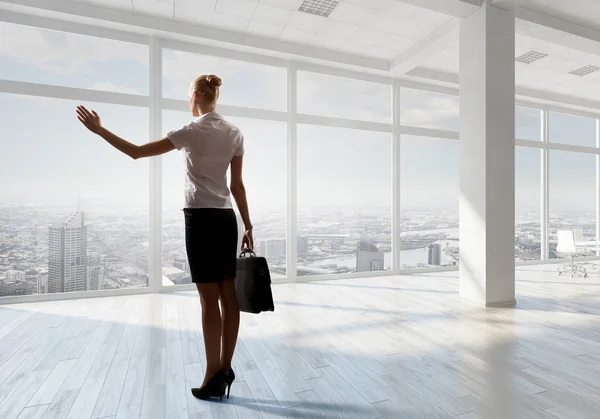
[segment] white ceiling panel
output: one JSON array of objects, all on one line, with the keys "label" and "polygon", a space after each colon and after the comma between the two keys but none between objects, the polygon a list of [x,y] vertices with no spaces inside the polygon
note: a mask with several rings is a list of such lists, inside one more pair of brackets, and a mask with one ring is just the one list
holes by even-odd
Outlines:
[{"label": "white ceiling panel", "polygon": [[419,22],[410,20],[388,13],[376,11],[365,20],[364,25],[369,28],[382,30],[387,32],[412,38],[416,38],[420,39],[435,29],[438,25],[432,25],[422,24]]},{"label": "white ceiling panel", "polygon": [[182,6],[200,9],[212,12],[214,13],[217,0],[175,0],[177,1],[171,0],[176,6]]},{"label": "white ceiling panel", "polygon": [[297,10],[302,1],[303,0],[259,0],[259,3],[265,4],[285,9],[293,11]]},{"label": "white ceiling panel", "polygon": [[210,11],[202,8],[191,7],[187,5],[180,5],[179,3],[175,3],[174,8],[174,15],[176,20],[178,20],[195,24],[199,24],[205,26],[213,26],[213,18],[214,14],[211,9]]},{"label": "white ceiling panel", "polygon": [[251,19],[254,13],[258,3],[254,1],[248,0],[217,0],[215,11],[217,13],[238,17],[246,19]]},{"label": "white ceiling panel", "polygon": [[351,24],[336,21],[332,20],[328,20],[325,24],[318,32],[319,34],[336,38],[348,39],[358,30],[358,26]]},{"label": "white ceiling panel", "polygon": [[286,9],[269,5],[263,4],[258,4],[251,19],[259,22],[268,23],[273,25],[286,26],[290,20],[294,13],[294,12]]},{"label": "white ceiling panel", "polygon": [[520,0],[521,6],[569,21],[600,30],[600,1],[596,0]]},{"label": "white ceiling panel", "polygon": [[370,16],[375,13],[375,10],[370,8],[351,4],[349,3],[340,3],[331,14],[330,18],[337,21],[353,24],[360,26],[364,26],[364,22],[369,19]]},{"label": "white ceiling panel", "polygon": [[317,32],[324,26],[328,19],[322,16],[318,16],[296,11],[288,23],[288,26],[296,29],[303,30],[310,32]]}]

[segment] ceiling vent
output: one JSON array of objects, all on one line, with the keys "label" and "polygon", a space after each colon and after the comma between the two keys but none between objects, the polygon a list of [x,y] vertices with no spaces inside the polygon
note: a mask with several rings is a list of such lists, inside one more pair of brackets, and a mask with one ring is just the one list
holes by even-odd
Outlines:
[{"label": "ceiling vent", "polygon": [[586,76],[591,74],[600,70],[600,67],[597,67],[592,65],[588,65],[583,67],[582,67],[572,71],[568,73],[571,74],[579,76]]},{"label": "ceiling vent", "polygon": [[338,5],[340,1],[334,0],[303,0],[298,9],[298,11],[315,15],[325,17],[329,17],[332,12]]},{"label": "ceiling vent", "polygon": [[515,58],[515,61],[527,64],[531,64],[532,63],[548,56],[548,54],[535,51],[531,51],[527,53],[526,53]]}]

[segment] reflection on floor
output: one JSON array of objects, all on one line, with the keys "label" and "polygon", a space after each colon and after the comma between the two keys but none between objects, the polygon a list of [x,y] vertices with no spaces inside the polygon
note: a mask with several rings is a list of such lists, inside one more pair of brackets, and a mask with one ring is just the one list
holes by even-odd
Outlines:
[{"label": "reflection on floor", "polygon": [[517,269],[518,308],[480,310],[457,299],[457,273],[363,279],[275,286],[276,313],[243,316],[243,325],[234,367],[238,376],[229,401],[203,402],[193,398],[188,389],[201,383],[204,361],[198,297],[191,292],[0,306],[0,418],[29,418],[299,418],[499,418],[597,418],[600,405],[600,326],[596,316],[600,313],[600,273],[574,280],[556,276],[556,266]]}]

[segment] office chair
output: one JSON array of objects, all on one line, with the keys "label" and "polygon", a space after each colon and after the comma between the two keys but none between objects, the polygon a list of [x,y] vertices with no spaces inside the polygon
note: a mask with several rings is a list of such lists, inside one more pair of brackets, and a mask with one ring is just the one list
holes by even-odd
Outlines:
[{"label": "office chair", "polygon": [[579,228],[573,229],[575,238],[576,246],[579,249],[583,250],[585,257],[585,261],[582,265],[588,266],[588,265],[592,267],[592,269],[597,270],[597,265],[589,261],[589,246],[585,244],[581,244],[590,241],[585,238],[583,233],[583,229]]},{"label": "office chair", "polygon": [[570,273],[572,278],[576,274],[581,273],[583,277],[587,277],[587,270],[580,264],[575,264],[574,257],[578,254],[575,239],[575,234],[573,230],[558,230],[557,234],[558,236],[558,243],[556,249],[557,253],[570,257],[570,263],[563,265],[558,268],[559,276],[565,273]]}]

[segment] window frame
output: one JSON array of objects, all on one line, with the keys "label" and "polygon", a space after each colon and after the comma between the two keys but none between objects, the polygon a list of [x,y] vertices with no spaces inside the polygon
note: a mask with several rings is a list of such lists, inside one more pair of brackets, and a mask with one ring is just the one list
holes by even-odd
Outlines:
[{"label": "window frame", "polygon": [[[165,36],[150,36],[130,31],[99,27],[92,24],[69,22],[54,18],[6,10],[0,17],[0,21],[38,28],[72,33],[145,45],[149,46],[149,91],[146,96],[6,80],[0,80],[0,93],[6,93],[51,98],[88,101],[146,108],[149,113],[150,140],[160,138],[162,131],[162,110],[187,110],[187,101],[162,98],[162,54],[164,49],[184,51],[285,68],[287,72],[287,111],[277,111],[222,105],[220,109],[230,116],[283,122],[287,124],[287,275],[286,282],[297,282],[366,277],[372,276],[371,272],[304,277],[296,277],[297,199],[297,124],[316,125],[392,133],[392,236],[393,270],[376,272],[378,276],[454,270],[458,268],[439,268],[402,270],[400,256],[401,242],[400,231],[400,135],[459,140],[459,132],[407,126],[401,125],[400,110],[401,89],[406,88],[458,96],[459,88],[380,75],[305,62],[298,59],[283,59],[237,50],[169,39]],[[535,101],[518,98],[515,105],[541,110],[541,141],[514,138],[515,146],[541,149],[541,177],[542,181],[541,196],[542,253],[540,261],[517,263],[523,265],[549,262],[548,241],[548,223],[549,201],[548,196],[549,150],[560,150],[596,155],[596,239],[600,241],[600,109],[596,112],[573,109],[567,106],[541,104]],[[302,114],[297,112],[297,71],[303,71],[384,84],[391,88],[392,121],[384,123]],[[194,284],[175,286],[162,286],[162,166],[160,157],[151,158],[149,173],[149,285],[144,288],[123,289],[7,297],[0,298],[0,304],[27,301],[36,301],[177,291],[194,288]],[[596,146],[590,147],[553,143],[548,138],[548,115],[550,111],[594,118],[596,122]]]}]

